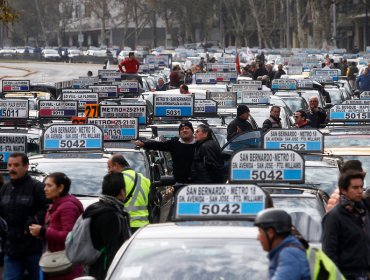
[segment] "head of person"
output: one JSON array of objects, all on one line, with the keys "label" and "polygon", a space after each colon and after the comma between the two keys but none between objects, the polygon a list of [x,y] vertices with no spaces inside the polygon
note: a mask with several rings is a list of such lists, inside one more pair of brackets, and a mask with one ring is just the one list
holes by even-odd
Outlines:
[{"label": "head of person", "polygon": [[189,93],[189,89],[187,85],[183,84],[182,84],[179,89],[181,94],[184,94]]},{"label": "head of person", "polygon": [[344,195],[346,198],[350,200],[355,202],[359,202],[361,201],[363,196],[364,174],[365,173],[353,170],[348,170],[347,172],[341,173],[338,183],[340,194]]},{"label": "head of person", "polygon": [[279,118],[280,117],[280,113],[281,109],[279,106],[275,106],[275,105],[271,107],[270,111],[270,115],[275,118]]},{"label": "head of person", "polygon": [[268,72],[272,71],[272,67],[273,68],[271,64],[266,64],[266,69]]},{"label": "head of person", "polygon": [[361,172],[363,172],[365,176],[366,175],[366,171],[365,173],[362,167],[362,162],[358,160],[347,160],[343,165],[341,169],[341,173],[344,173],[350,170]]},{"label": "head of person", "polygon": [[318,98],[319,97],[313,96],[309,99],[309,106],[311,109],[316,108],[317,108],[319,103]]},{"label": "head of person", "polygon": [[108,159],[107,163],[108,173],[117,172],[122,172],[125,168],[129,168],[130,166],[126,159],[120,154],[114,154]]},{"label": "head of person", "polygon": [[248,120],[250,115],[250,108],[249,110],[248,106],[244,105],[239,105],[237,108],[237,117],[243,120]]},{"label": "head of person", "polygon": [[369,71],[369,68],[365,67],[367,68],[364,68],[364,72],[363,73],[364,75],[368,75]]},{"label": "head of person", "polygon": [[112,172],[104,176],[102,184],[102,194],[105,195],[109,196],[114,197],[122,201],[125,199],[126,195],[126,191],[124,179],[124,175],[120,172]]},{"label": "head of person", "polygon": [[281,70],[279,71],[283,70],[283,65],[281,64],[278,65],[278,70]]},{"label": "head of person", "polygon": [[163,78],[159,78],[158,80],[158,84],[159,86],[163,86],[164,82]]},{"label": "head of person", "polygon": [[258,236],[257,238],[260,242],[264,251],[270,252],[274,248],[281,243],[281,241],[291,234],[292,225],[292,221],[290,215],[285,211],[281,209],[269,208],[270,209],[265,209],[258,213],[257,217],[255,219],[254,225],[258,227]]},{"label": "head of person", "polygon": [[354,62],[351,62],[351,66],[356,66],[356,62],[352,61]]},{"label": "head of person", "polygon": [[189,141],[191,141],[194,137],[194,129],[192,123],[188,121],[183,121],[179,126],[179,134],[181,139],[186,142]]},{"label": "head of person", "polygon": [[261,80],[263,85],[268,85],[270,81],[269,76],[267,75],[263,75]]},{"label": "head of person", "polygon": [[294,114],[295,123],[298,124],[300,124],[306,121],[307,119],[307,113],[303,110],[297,110]]},{"label": "head of person", "polygon": [[46,198],[54,201],[55,200],[60,197],[62,197],[68,194],[71,186],[71,181],[66,175],[66,174],[60,172],[56,172],[48,175],[44,180],[44,190]]},{"label": "head of person", "polygon": [[88,71],[87,74],[88,77],[92,77],[93,75],[92,71]]},{"label": "head of person", "polygon": [[27,175],[29,164],[29,160],[26,154],[22,153],[11,153],[9,157],[7,165],[7,169],[9,173],[11,180],[17,180],[21,179]]},{"label": "head of person", "polygon": [[208,126],[204,124],[199,124],[196,129],[194,134],[194,138],[196,142],[200,142],[205,140],[207,139],[211,139],[212,137],[212,129]]},{"label": "head of person", "polygon": [[134,60],[135,58],[135,53],[133,52],[129,52],[129,60]]}]

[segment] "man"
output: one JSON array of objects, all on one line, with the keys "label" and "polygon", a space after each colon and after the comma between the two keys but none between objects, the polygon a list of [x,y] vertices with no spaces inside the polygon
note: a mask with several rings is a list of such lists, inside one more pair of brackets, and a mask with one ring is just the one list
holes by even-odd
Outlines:
[{"label": "man", "polygon": [[357,75],[359,71],[356,65],[356,62],[351,62],[351,64],[347,71],[346,75],[348,78],[350,86],[353,91],[356,89],[356,73]]},{"label": "man", "polygon": [[298,239],[291,235],[292,222],[289,214],[283,210],[271,208],[260,211],[255,220],[254,225],[258,227],[258,236],[257,238],[260,242],[264,251],[268,251],[268,257],[270,261],[269,266],[269,279],[283,280],[297,280],[295,279],[307,280],[311,279],[309,266],[306,256],[305,249]]},{"label": "man", "polygon": [[273,68],[272,64],[267,64],[266,67],[267,73],[269,74],[267,74],[269,78],[269,82],[270,81],[272,82],[275,76],[275,72],[276,73],[273,69]]},{"label": "man", "polygon": [[268,75],[264,75],[264,77],[263,75],[261,79],[262,83],[262,91],[271,91],[271,81]]},{"label": "man", "polygon": [[348,68],[347,60],[346,59],[342,59],[341,57],[340,61],[341,60],[340,64],[341,76],[346,76],[346,75]]},{"label": "man", "polygon": [[21,279],[27,269],[30,279],[39,279],[39,262],[42,252],[42,241],[30,235],[29,228],[30,224],[43,224],[48,202],[45,196],[42,183],[32,178],[28,173],[29,161],[25,153],[12,153],[9,158],[7,166],[11,180],[2,187],[0,191],[0,216],[7,222],[8,228],[8,238],[6,239],[4,251],[5,255],[4,260],[4,280],[13,279]]},{"label": "man", "polygon": [[199,65],[201,73],[202,72],[206,71],[205,70],[206,63],[204,57],[201,57],[200,61],[198,65]]},{"label": "man", "polygon": [[312,96],[309,100],[309,110],[307,110],[306,114],[312,128],[320,128],[324,127],[327,115],[325,111],[322,108],[318,107],[319,101],[318,102],[318,97],[314,96]]},{"label": "man", "polygon": [[258,65],[257,63],[258,67],[255,71],[253,75],[253,80],[258,80],[256,79],[260,76],[268,75],[268,73],[263,63],[259,63]]},{"label": "man", "polygon": [[191,175],[190,182],[196,184],[205,184],[220,183],[224,183],[223,160],[219,144],[212,139],[212,130],[206,125],[200,124],[195,131],[195,137],[196,144],[193,161],[191,169]]},{"label": "man", "polygon": [[[120,71],[120,72],[130,74],[137,74],[140,66],[140,64],[138,60],[136,60],[134,52],[129,52],[129,56],[128,59],[126,59],[120,62],[118,66]],[[124,66],[124,70],[123,68]]]},{"label": "man", "polygon": [[263,132],[267,132],[269,129],[274,128],[282,128],[282,125],[280,117],[280,110],[281,110],[279,106],[275,106],[275,105],[271,107],[270,112],[270,117],[264,121],[262,128]]},{"label": "man", "polygon": [[129,216],[124,210],[124,201],[126,197],[124,177],[122,173],[112,172],[104,177],[102,185],[102,194],[99,198],[99,201],[89,206],[83,214],[83,218],[87,218],[91,217],[90,229],[92,242],[95,248],[99,250],[104,247],[105,249],[96,262],[89,266],[88,275],[96,278],[97,279],[105,279],[107,271],[115,255],[123,243],[130,238],[131,233],[128,224]]},{"label": "man", "polygon": [[107,161],[108,172],[121,172],[124,176],[124,180],[126,188],[126,197],[124,201],[125,209],[129,212],[130,216],[130,228],[133,233],[139,228],[149,224],[149,213],[148,208],[149,200],[150,184],[151,186],[150,180],[140,173],[135,172],[129,165],[125,158],[119,154],[115,154]]},{"label": "man", "polygon": [[181,84],[180,67],[176,65],[176,66],[173,67],[173,71],[170,74],[170,87],[173,88],[179,88]]},{"label": "man", "polygon": [[241,132],[246,131],[251,131],[253,130],[252,126],[248,121],[250,115],[250,111],[248,107],[245,105],[239,105],[237,108],[237,117],[231,122],[229,124],[227,128],[227,140],[229,141],[236,135]]},{"label": "man", "polygon": [[183,121],[179,126],[179,134],[180,138],[173,138],[170,140],[164,142],[152,141],[146,141],[144,142],[139,140],[134,143],[138,146],[147,149],[163,151],[169,151],[171,155],[173,163],[173,172],[176,182],[181,183],[188,183],[195,149],[194,130],[191,122],[187,121]]},{"label": "man", "polygon": [[179,89],[181,94],[190,94],[188,86],[186,84],[182,84]]},{"label": "man", "polygon": [[307,120],[307,115],[305,111],[303,110],[298,110],[294,113],[295,125],[298,128],[302,128],[309,129],[312,127],[309,124],[309,120]]},{"label": "man", "polygon": [[282,75],[286,75],[286,73],[283,69],[283,65],[281,64],[279,64],[278,67],[278,71],[275,72],[274,80],[275,79],[280,79]]},{"label": "man", "polygon": [[347,280],[369,279],[370,265],[370,218],[369,213],[362,198],[363,194],[364,177],[364,173],[351,170],[341,174],[338,182],[340,193],[340,202],[329,212],[325,215],[322,221],[322,249],[335,264],[336,264]]},{"label": "man", "polygon": [[357,89],[359,89],[361,91],[369,91],[370,89],[370,79],[369,68],[366,67],[364,70],[363,74],[358,77],[356,83]]},{"label": "man", "polygon": [[159,78],[157,83],[156,90],[157,91],[166,91],[168,89],[167,86],[166,84],[165,86],[164,80],[163,78]]}]

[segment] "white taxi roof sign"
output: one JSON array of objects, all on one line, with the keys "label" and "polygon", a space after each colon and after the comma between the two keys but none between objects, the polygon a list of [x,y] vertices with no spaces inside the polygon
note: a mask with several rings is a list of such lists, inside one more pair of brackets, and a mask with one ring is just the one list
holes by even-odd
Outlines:
[{"label": "white taxi roof sign", "polygon": [[50,100],[39,100],[39,118],[65,118],[69,119],[74,116],[78,116],[78,101],[74,100],[75,101]]},{"label": "white taxi roof sign", "polygon": [[217,116],[217,111],[218,105],[216,101],[211,99],[195,99],[194,102],[194,116],[201,117],[210,117]]},{"label": "white taxi roof sign", "polygon": [[129,141],[134,140],[138,138],[139,130],[139,123],[138,118],[117,118],[113,119],[99,118],[89,118],[87,121],[88,124],[93,124],[99,126],[103,130],[104,134],[104,141]]},{"label": "white taxi roof sign", "polygon": [[370,121],[370,107],[367,105],[355,105],[352,104],[348,105],[337,105],[333,106],[330,110],[329,120],[332,121],[350,122],[355,121]]},{"label": "white taxi roof sign", "polygon": [[30,81],[28,80],[2,80],[2,92],[29,92],[30,90]]},{"label": "white taxi roof sign", "polygon": [[145,105],[100,105],[99,108],[99,114],[100,118],[138,118],[139,120],[139,125],[146,125],[147,121],[147,106]]},{"label": "white taxi roof sign", "polygon": [[29,115],[29,104],[28,100],[16,99],[1,99],[0,102],[0,122],[1,120],[16,119],[28,119]]},{"label": "white taxi roof sign", "polygon": [[297,81],[293,79],[274,79],[272,82],[271,89],[274,90],[296,90],[297,88]]},{"label": "white taxi roof sign", "polygon": [[363,91],[360,95],[360,99],[363,100],[370,100],[370,91]]},{"label": "white taxi roof sign", "polygon": [[249,185],[241,184],[223,184],[219,185],[188,185],[179,190],[177,194],[175,218],[177,220],[235,220],[253,218],[262,210],[265,209],[266,201],[266,194],[259,186],[248,184]]},{"label": "white taxi roof sign", "polygon": [[0,162],[2,162],[7,163],[10,155],[14,152],[17,152],[26,153],[27,147],[27,136],[15,135],[14,135],[2,132],[4,133],[0,133]]},{"label": "white taxi roof sign", "polygon": [[154,94],[153,96],[154,116],[159,117],[189,117],[193,116],[194,110],[194,95],[190,94]]},{"label": "white taxi roof sign", "polygon": [[207,99],[212,99],[216,101],[218,105],[218,108],[236,108],[237,104],[237,96],[236,92],[209,92],[207,91],[206,95]]}]

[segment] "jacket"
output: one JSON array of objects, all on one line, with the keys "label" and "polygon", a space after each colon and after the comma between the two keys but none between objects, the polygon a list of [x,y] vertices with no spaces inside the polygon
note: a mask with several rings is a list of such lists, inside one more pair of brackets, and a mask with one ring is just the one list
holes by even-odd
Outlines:
[{"label": "jacket", "polygon": [[243,132],[246,131],[252,131],[253,129],[252,125],[246,120],[243,120],[238,117],[237,117],[232,121],[230,122],[227,128],[227,140],[229,141],[238,133],[237,130],[238,126]]},{"label": "jacket", "polygon": [[[48,250],[52,252],[60,251],[65,249],[65,241],[68,234],[73,228],[74,225],[79,216],[83,213],[83,207],[81,202],[76,198],[72,195],[66,195],[58,199],[50,206],[48,211],[46,215],[45,222],[46,227],[45,236]],[[48,277],[48,279],[60,280],[64,279],[66,280],[75,278],[83,275],[83,268],[81,265],[77,265],[70,273],[58,276],[52,277]]]},{"label": "jacket", "polygon": [[310,122],[307,120],[302,123],[298,125],[299,124],[294,125],[298,128],[302,128],[307,129],[313,128],[310,126]]},{"label": "jacket", "polygon": [[355,66],[351,65],[347,70],[347,75],[350,81],[351,80],[355,80],[356,78],[355,74],[359,72],[358,68],[356,67],[358,66]]},{"label": "jacket", "polygon": [[282,75],[286,75],[286,72],[283,70],[279,70],[275,72],[274,79],[280,79]]},{"label": "jacket", "polygon": [[144,148],[154,150],[165,151],[169,151],[171,155],[173,163],[173,172],[176,182],[183,183],[188,183],[189,181],[190,174],[195,148],[195,142],[191,144],[187,144],[183,142],[178,138],[172,138],[172,139],[164,142],[152,141],[146,141],[144,144]]},{"label": "jacket", "polygon": [[370,73],[366,75],[364,74],[361,75],[357,78],[356,83],[357,89],[358,89],[362,91],[369,91],[370,89]]},{"label": "jacket", "polygon": [[335,263],[346,278],[350,278],[355,276],[359,276],[370,272],[370,217],[368,211],[365,217],[367,221],[363,227],[355,217],[340,204],[338,204],[329,212],[325,215],[322,221],[322,226],[323,230],[322,235],[322,248],[329,258]]},{"label": "jacket", "polygon": [[313,128],[322,128],[325,123],[327,115],[325,111],[321,108],[316,108],[318,109],[316,113],[312,112],[311,110],[307,110],[306,112],[307,114],[307,118],[309,121],[310,126]]},{"label": "jacket", "polygon": [[[120,62],[118,66],[120,70],[123,74],[123,72],[130,74],[135,74],[138,72],[140,64],[138,60],[134,59],[132,60],[126,59],[121,62]],[[126,71],[121,67],[124,66]]]},{"label": "jacket", "polygon": [[224,183],[224,175],[223,164],[224,164],[221,152],[221,149],[217,143],[212,139],[206,139],[196,144],[191,171],[191,177],[190,182],[193,183],[207,184],[216,183]]},{"label": "jacket", "polygon": [[14,257],[37,254],[41,254],[42,250],[42,241],[30,235],[28,227],[32,224],[39,224],[43,225],[48,202],[45,196],[43,188],[43,183],[33,178],[28,174],[27,175],[19,180],[11,180],[2,187],[0,191],[0,214],[2,218],[4,218],[8,225],[8,236],[5,243],[5,254]]},{"label": "jacket", "polygon": [[[306,252],[302,244],[293,236],[289,234],[282,242],[269,252],[268,257],[270,261],[269,266],[269,279],[274,280],[310,280],[310,270],[308,260],[307,262]],[[301,247],[302,249],[298,248]]]},{"label": "jacket", "polygon": [[172,87],[176,87],[176,88],[180,87],[181,83],[181,79],[179,73],[176,71],[174,71],[170,73],[170,81],[169,85]]},{"label": "jacket", "polygon": [[265,132],[272,128],[282,128],[281,120],[279,117],[278,119],[272,116],[269,117],[269,118],[264,121],[262,128],[263,132]]},{"label": "jacket", "polygon": [[90,229],[92,241],[95,248],[99,250],[104,247],[107,249],[101,255],[95,263],[90,266],[88,275],[94,277],[99,280],[105,279],[107,271],[115,255],[123,243],[131,236],[128,227],[128,214],[124,212],[120,213],[115,207],[104,202],[98,201],[87,208],[83,214],[83,218],[91,217]]}]

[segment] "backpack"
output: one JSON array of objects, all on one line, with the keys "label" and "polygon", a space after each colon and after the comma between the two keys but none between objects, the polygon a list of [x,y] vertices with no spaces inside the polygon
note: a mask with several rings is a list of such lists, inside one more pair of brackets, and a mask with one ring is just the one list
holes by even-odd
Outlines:
[{"label": "backpack", "polygon": [[106,249],[104,246],[100,251],[94,248],[92,240],[90,231],[91,217],[85,218],[85,220],[81,214],[70,233],[67,236],[65,243],[65,247],[67,258],[73,263],[77,263],[86,265],[90,265],[94,263]]}]

